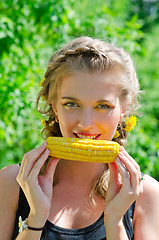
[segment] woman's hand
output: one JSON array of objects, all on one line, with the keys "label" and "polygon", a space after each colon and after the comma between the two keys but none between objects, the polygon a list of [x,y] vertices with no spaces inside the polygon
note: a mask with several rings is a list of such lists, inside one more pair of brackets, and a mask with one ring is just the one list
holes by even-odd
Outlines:
[{"label": "woman's hand", "polygon": [[[140,168],[139,166],[133,158],[127,153],[123,147],[121,147],[120,150],[118,157],[116,161],[117,162],[111,163],[109,164],[110,172],[110,179],[106,196],[105,209],[105,224],[109,223],[111,224],[117,222],[119,223],[122,219],[123,216],[127,210],[131,205],[137,198],[140,192],[142,192],[142,186]],[[119,170],[120,175],[119,177],[118,171]],[[121,175],[121,180],[120,178]]]},{"label": "woman's hand", "polygon": [[43,175],[39,175],[41,169],[43,165],[47,159],[49,155],[49,150],[46,150],[46,142],[44,142],[41,146],[37,148],[32,150],[24,155],[21,165],[20,170],[17,177],[17,181],[23,190],[27,199],[28,203],[30,207],[30,212],[29,217],[30,215],[29,225],[33,224],[33,227],[42,227],[45,223],[48,217],[51,205],[52,194],[53,188],[53,179],[56,166],[59,160],[60,159],[52,158],[50,159],[46,169]]}]

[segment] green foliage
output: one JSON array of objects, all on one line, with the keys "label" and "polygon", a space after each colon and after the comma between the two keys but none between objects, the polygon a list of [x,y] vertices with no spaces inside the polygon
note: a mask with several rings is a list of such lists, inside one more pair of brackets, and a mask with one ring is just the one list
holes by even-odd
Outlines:
[{"label": "green foliage", "polygon": [[144,24],[143,25],[142,29],[146,32],[152,30],[155,25],[158,24],[159,18],[159,1],[157,0],[149,1],[151,0],[146,1],[140,0],[131,0],[130,3],[130,5],[131,11],[130,11],[132,15],[137,14],[139,19],[142,19]]},{"label": "green foliage", "polygon": [[[130,138],[132,145],[128,144],[128,150],[141,165],[141,170],[151,174],[157,178],[159,177],[158,150],[159,146],[157,129],[159,112],[157,102],[158,98],[157,87],[157,78],[159,74],[157,66],[158,56],[157,27],[150,33],[146,33],[141,30],[144,25],[143,18],[138,19],[138,14],[132,14],[132,10],[128,0],[119,1],[115,0],[103,1],[105,0],[94,0],[90,1],[86,0],[79,1],[71,0],[47,0],[29,0],[25,1],[21,0],[0,1],[0,63],[1,67],[0,74],[0,104],[1,108],[0,115],[0,167],[10,164],[20,162],[24,153],[37,146],[42,142],[40,131],[42,128],[40,120],[42,118],[36,109],[36,95],[38,91],[38,83],[42,80],[47,64],[49,58],[58,47],[76,37],[86,35],[107,40],[125,48],[129,53],[133,55],[137,66],[137,70],[141,82],[141,86],[146,92],[143,98],[143,115],[135,132]],[[153,35],[153,45],[151,44],[152,40]]]},{"label": "green foliage", "polygon": [[142,97],[142,105],[143,117],[141,118],[139,127],[136,135],[132,136],[135,142],[135,147],[140,145],[140,150],[138,146],[138,148],[133,150],[135,158],[139,159],[139,162],[143,170],[150,174],[159,180],[159,130],[158,132],[159,126],[159,97],[158,90],[159,68],[158,70],[159,55],[158,36],[159,26],[156,26],[146,37],[143,43],[143,50],[140,55],[136,56],[137,67],[137,71],[139,74],[139,78],[141,83],[141,87],[144,91],[144,95]]}]

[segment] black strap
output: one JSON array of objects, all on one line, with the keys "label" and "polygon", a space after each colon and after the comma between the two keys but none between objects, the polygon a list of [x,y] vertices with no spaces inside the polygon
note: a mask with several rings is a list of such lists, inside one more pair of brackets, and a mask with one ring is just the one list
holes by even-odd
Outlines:
[{"label": "black strap", "polygon": [[28,226],[28,229],[31,230],[38,231],[42,231],[43,230],[45,226],[41,228],[36,228]]}]

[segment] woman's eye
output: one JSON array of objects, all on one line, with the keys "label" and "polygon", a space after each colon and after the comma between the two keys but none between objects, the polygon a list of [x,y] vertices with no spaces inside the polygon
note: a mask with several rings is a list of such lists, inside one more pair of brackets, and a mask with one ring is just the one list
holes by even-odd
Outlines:
[{"label": "woman's eye", "polygon": [[106,104],[100,104],[94,108],[97,109],[104,110],[110,108],[110,106]]},{"label": "woman's eye", "polygon": [[64,103],[64,106],[67,108],[79,108],[79,105],[77,103],[71,102],[66,102],[68,103]]}]

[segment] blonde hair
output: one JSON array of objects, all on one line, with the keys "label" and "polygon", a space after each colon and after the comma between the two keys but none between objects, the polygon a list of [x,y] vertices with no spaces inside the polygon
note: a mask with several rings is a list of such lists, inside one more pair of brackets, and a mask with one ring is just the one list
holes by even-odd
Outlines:
[{"label": "blonde hair", "polygon": [[[119,81],[117,78],[115,83],[119,85],[120,93],[120,98],[123,104],[130,103],[125,117],[131,115],[139,106],[138,100],[139,92],[139,84],[133,62],[130,56],[124,49],[117,47],[110,43],[88,37],[81,37],[75,39],[69,43],[64,46],[53,54],[48,63],[47,70],[45,74],[45,78],[42,84],[42,88],[38,94],[37,99],[37,108],[40,113],[45,114],[48,119],[46,121],[46,125],[42,132],[42,136],[46,138],[50,136],[62,136],[59,125],[55,120],[55,114],[52,107],[52,102],[56,105],[58,94],[58,90],[60,86],[62,80],[64,76],[71,73],[75,73],[80,71],[85,72],[99,72],[103,73],[113,68],[120,70],[123,74]],[[105,197],[107,186],[108,181],[105,180],[109,178],[109,174],[104,173],[93,187],[94,191],[99,195]],[[127,134],[123,129],[122,123],[118,128],[118,130],[121,136],[112,140],[117,142],[123,146],[126,140]],[[39,102],[41,97],[45,100],[45,104],[43,110],[39,108]]]}]

